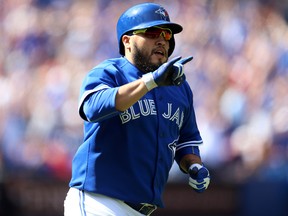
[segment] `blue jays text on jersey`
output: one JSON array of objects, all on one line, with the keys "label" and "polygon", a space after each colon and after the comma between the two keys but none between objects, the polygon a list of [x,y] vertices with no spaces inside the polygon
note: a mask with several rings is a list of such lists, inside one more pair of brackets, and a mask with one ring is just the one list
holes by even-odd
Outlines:
[{"label": "blue jays text on jersey", "polygon": [[169,171],[173,163],[174,159],[179,163],[182,157],[187,154],[195,154],[199,156],[199,150],[198,145],[202,143],[202,139],[198,130],[193,105],[193,95],[187,81],[180,86],[159,87],[150,91],[131,107],[122,113],[115,109],[115,100],[118,87],[141,78],[143,74],[124,57],[104,61],[89,72],[83,82],[80,94],[79,113],[84,120],[84,140],[75,155],[72,166],[72,178],[69,185],[78,189],[105,195],[129,202],[136,203],[148,203],[163,207],[162,196],[163,190],[168,178]]},{"label": "blue jays text on jersey", "polygon": [[[120,114],[119,115],[120,118],[123,124],[128,122],[139,118],[142,116],[157,115],[156,105],[154,100],[150,100],[144,99],[145,100],[140,100],[133,106],[132,106],[127,110]],[[180,108],[178,107],[173,115],[171,113],[172,107],[172,103],[168,103],[167,106],[167,113],[162,113],[163,117],[172,121],[175,121],[179,128],[180,130],[183,121],[184,115],[183,111],[180,114]],[[137,110],[138,107],[139,109],[138,113],[135,110],[135,106]]]}]

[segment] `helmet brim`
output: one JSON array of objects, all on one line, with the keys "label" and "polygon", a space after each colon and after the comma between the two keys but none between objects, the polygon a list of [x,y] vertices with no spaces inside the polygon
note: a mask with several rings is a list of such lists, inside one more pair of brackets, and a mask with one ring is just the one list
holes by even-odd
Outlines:
[{"label": "helmet brim", "polygon": [[134,26],[134,27],[130,29],[130,31],[135,30],[143,29],[152,27],[157,26],[161,26],[169,28],[173,33],[174,34],[180,33],[183,29],[181,25],[162,20],[156,20],[158,21],[154,21],[146,23],[141,23],[140,25]]}]

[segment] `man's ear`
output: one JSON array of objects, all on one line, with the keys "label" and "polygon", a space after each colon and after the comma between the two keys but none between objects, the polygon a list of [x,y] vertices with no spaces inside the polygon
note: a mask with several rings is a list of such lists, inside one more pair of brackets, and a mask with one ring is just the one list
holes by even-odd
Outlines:
[{"label": "man's ear", "polygon": [[127,48],[130,52],[131,50],[130,36],[126,35],[123,35],[122,38],[122,42],[124,46],[125,51]]}]

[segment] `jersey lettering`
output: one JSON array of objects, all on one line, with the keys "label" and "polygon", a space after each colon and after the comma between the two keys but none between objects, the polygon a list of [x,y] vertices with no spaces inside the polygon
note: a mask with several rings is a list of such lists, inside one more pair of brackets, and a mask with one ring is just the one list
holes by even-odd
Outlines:
[{"label": "jersey lettering", "polygon": [[172,103],[168,103],[168,108],[167,113],[163,113],[162,116],[167,119],[169,119],[171,115],[172,111]]},{"label": "jersey lettering", "polygon": [[[139,100],[138,102],[141,114],[144,116],[153,115],[157,115],[156,107],[155,104],[154,100],[150,99],[146,99],[144,100]],[[144,101],[145,106],[144,108],[143,103]],[[146,108],[146,112],[145,110]]]},{"label": "jersey lettering", "polygon": [[131,120],[134,120],[140,118],[141,116],[156,115],[157,115],[157,113],[154,100],[149,99],[145,99],[143,100],[139,100],[138,103],[139,108],[140,112],[138,113],[137,114],[133,106],[123,112],[119,115],[123,125]]},{"label": "jersey lettering", "polygon": [[140,118],[140,113],[135,113],[133,106],[130,107],[132,120],[134,120]]},{"label": "jersey lettering", "polygon": [[[144,100],[139,100],[136,104],[132,106],[128,109],[121,113],[119,116],[121,120],[122,124],[124,124],[132,120],[136,120],[142,116],[157,115],[157,112],[154,100],[150,99],[142,99]],[[168,103],[167,106],[167,112],[164,112],[162,115],[164,118],[169,120],[170,121],[175,122],[179,129],[182,127],[184,117],[184,113],[183,111],[181,112],[179,107],[174,111],[176,112],[172,112],[172,103]],[[135,106],[139,105],[138,106],[138,107]],[[140,109],[135,109],[138,108]],[[136,111],[139,110],[138,112]]]},{"label": "jersey lettering", "polygon": [[172,103],[168,103],[168,106],[167,113],[163,113],[162,116],[165,118],[171,120],[169,121],[174,121],[174,119],[179,128],[181,128],[181,127],[183,123],[184,115],[183,111],[180,115],[180,111],[179,106],[176,110],[172,116]]}]

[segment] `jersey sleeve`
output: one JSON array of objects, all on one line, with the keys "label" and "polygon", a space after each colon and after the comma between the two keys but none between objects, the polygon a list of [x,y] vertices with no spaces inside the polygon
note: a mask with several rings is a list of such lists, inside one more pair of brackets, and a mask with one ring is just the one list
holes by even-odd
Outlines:
[{"label": "jersey sleeve", "polygon": [[198,129],[195,113],[193,102],[193,95],[192,91],[188,85],[186,85],[186,91],[188,96],[187,99],[189,102],[189,108],[185,111],[185,116],[182,127],[181,127],[179,139],[177,144],[176,147],[175,159],[178,164],[180,164],[180,162],[183,157],[184,156],[188,154],[194,154],[200,157],[200,153],[199,146],[203,143],[202,138]]},{"label": "jersey sleeve", "polygon": [[115,100],[117,92],[119,87],[116,84],[116,79],[113,73],[117,73],[110,70],[99,67],[100,68],[95,68],[88,73],[83,82],[80,92],[80,96],[78,109],[80,117],[86,121],[94,122],[98,121],[115,116],[119,113],[115,107]]}]

